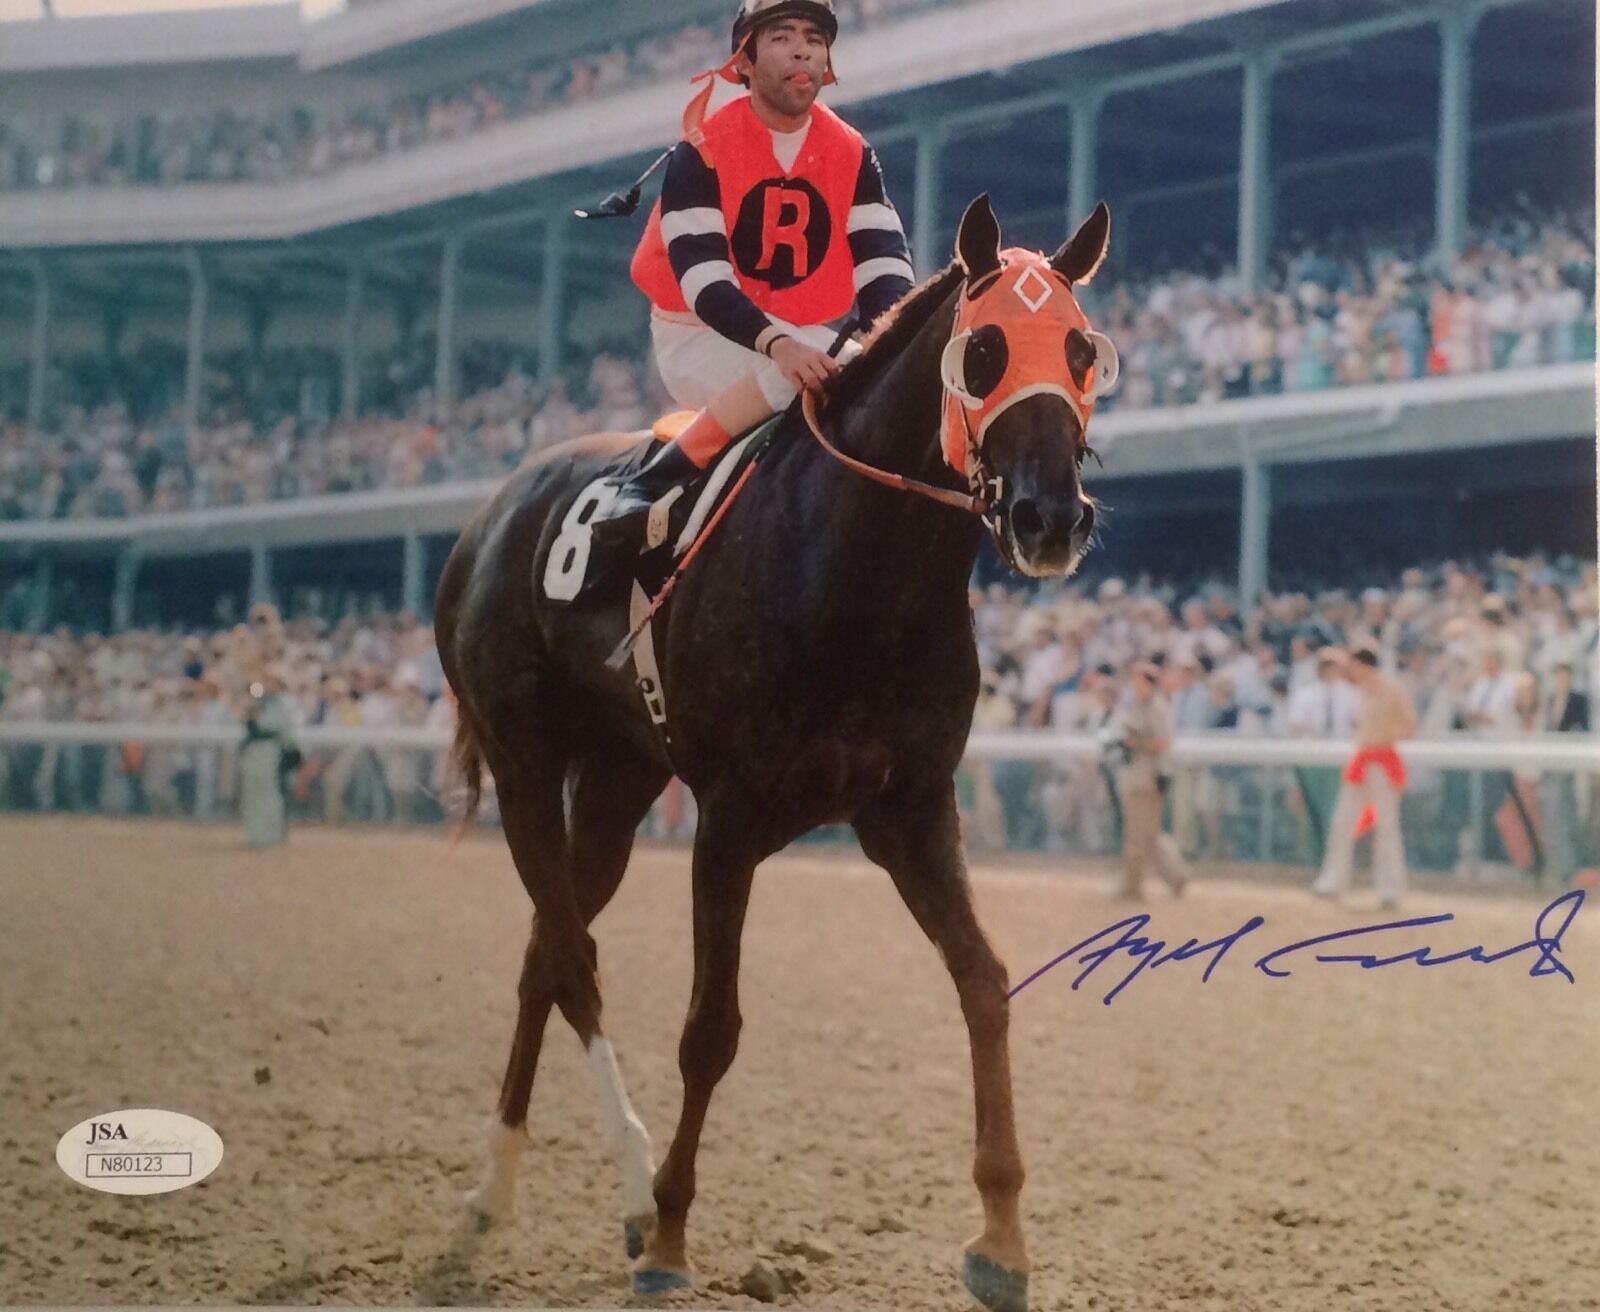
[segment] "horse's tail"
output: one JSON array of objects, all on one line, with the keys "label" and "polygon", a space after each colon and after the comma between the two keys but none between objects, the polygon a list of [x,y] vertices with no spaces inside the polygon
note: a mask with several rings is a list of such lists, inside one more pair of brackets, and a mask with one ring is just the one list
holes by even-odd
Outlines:
[{"label": "horse's tail", "polygon": [[472,827],[480,809],[482,790],[483,754],[470,717],[464,708],[458,706],[458,718],[451,753],[452,762],[464,782],[464,804],[455,831],[453,841],[458,842]]}]

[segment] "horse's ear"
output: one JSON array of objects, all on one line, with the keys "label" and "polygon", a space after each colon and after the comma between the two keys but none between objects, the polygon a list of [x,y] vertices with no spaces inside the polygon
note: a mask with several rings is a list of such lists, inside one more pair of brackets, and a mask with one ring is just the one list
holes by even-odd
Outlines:
[{"label": "horse's ear", "polygon": [[956,256],[964,272],[969,286],[1000,269],[1000,228],[992,208],[988,194],[984,192],[970,203],[961,219],[956,240]]},{"label": "horse's ear", "polygon": [[1072,237],[1067,240],[1051,259],[1050,264],[1070,284],[1088,283],[1098,270],[1106,255],[1109,245],[1110,213],[1105,201],[1101,201]]}]

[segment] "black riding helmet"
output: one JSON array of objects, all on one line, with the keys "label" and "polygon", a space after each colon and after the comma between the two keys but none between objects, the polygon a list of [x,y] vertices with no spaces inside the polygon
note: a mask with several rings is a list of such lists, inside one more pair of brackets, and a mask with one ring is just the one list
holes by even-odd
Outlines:
[{"label": "black riding helmet", "polygon": [[731,48],[735,53],[739,50],[748,36],[761,27],[781,19],[794,17],[811,19],[823,29],[830,45],[838,38],[838,22],[832,0],[741,0],[740,9],[732,28]]}]

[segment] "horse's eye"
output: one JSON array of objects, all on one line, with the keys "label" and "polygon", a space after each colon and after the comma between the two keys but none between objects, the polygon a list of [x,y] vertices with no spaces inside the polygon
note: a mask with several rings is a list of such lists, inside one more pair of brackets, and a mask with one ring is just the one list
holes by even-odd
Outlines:
[{"label": "horse's eye", "polygon": [[1003,329],[997,325],[983,325],[970,334],[965,350],[964,377],[966,392],[980,400],[989,396],[996,390],[1005,374],[1009,357],[1008,346]]},{"label": "horse's eye", "polygon": [[1079,329],[1071,328],[1066,335],[1065,350],[1067,366],[1071,377],[1080,390],[1087,390],[1090,374],[1096,362],[1096,351],[1093,342]]}]

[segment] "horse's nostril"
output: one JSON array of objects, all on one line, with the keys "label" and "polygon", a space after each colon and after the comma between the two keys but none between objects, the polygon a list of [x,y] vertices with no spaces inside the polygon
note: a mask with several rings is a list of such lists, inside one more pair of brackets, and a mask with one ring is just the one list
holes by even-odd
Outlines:
[{"label": "horse's nostril", "polygon": [[1020,537],[1035,537],[1044,531],[1044,520],[1035,502],[1029,498],[1016,503],[1012,510],[1012,524],[1014,532]]},{"label": "horse's nostril", "polygon": [[1095,511],[1092,504],[1085,502],[1082,506],[1082,512],[1080,522],[1080,527],[1083,534],[1087,535],[1093,531],[1095,524]]}]

